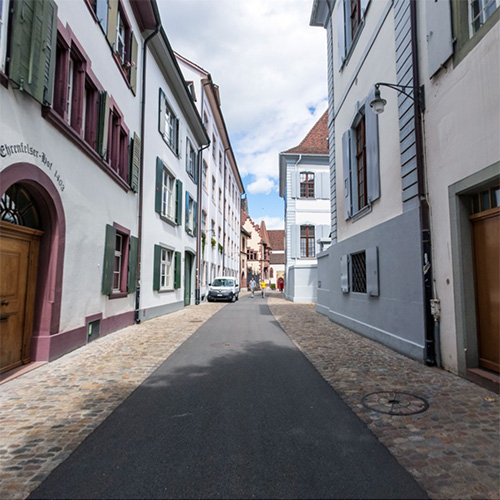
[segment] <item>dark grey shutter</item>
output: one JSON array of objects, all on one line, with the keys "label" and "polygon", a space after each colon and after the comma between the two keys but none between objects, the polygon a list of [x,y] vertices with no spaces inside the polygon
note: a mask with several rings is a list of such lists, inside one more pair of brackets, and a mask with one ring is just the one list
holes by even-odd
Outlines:
[{"label": "dark grey shutter", "polygon": [[156,164],[156,168],[155,191],[155,211],[161,215],[162,205],[163,178],[163,161],[157,156]]},{"label": "dark grey shutter", "polygon": [[134,133],[131,150],[131,164],[130,185],[133,191],[137,192],[139,187],[140,173],[141,147],[141,141],[138,135]]},{"label": "dark grey shutter", "polygon": [[341,290],[344,294],[349,292],[349,255],[342,255],[340,261],[340,272],[341,286]]},{"label": "dark grey shutter", "polygon": [[[371,203],[380,197],[380,183],[379,160],[379,149],[378,126],[378,115],[373,112],[370,106],[365,106],[365,119],[366,141],[366,155],[367,183],[368,201]],[[368,101],[369,103],[374,96],[372,91],[368,97],[367,103]]]},{"label": "dark grey shutter", "polygon": [[11,3],[13,8],[12,21],[12,31],[9,76],[13,82],[43,105],[52,105],[54,80],[56,57],[57,21],[57,6],[53,0],[36,1],[32,0],[18,0]]},{"label": "dark grey shutter", "polygon": [[103,266],[102,287],[102,293],[106,295],[111,295],[112,291],[113,281],[114,256],[116,241],[116,229],[110,225],[106,225],[105,242]]},{"label": "dark grey shutter", "polygon": [[351,144],[351,130],[349,129],[343,134],[342,141],[343,167],[344,193],[344,217],[347,221],[351,216],[351,167],[350,163],[351,157],[351,150],[350,152]]},{"label": "dark grey shutter", "polygon": [[127,289],[128,293],[134,292],[136,289],[137,278],[138,252],[138,238],[131,236],[129,240],[129,249],[128,272],[128,278]]},{"label": "dark grey shutter", "polygon": [[342,68],[346,55],[345,23],[344,8],[344,0],[339,0],[336,2],[337,6],[336,28],[337,37],[338,59],[338,71]]},{"label": "dark grey shutter", "polygon": [[366,274],[367,294],[370,296],[379,296],[379,284],[378,261],[378,248],[376,247],[366,248]]},{"label": "dark grey shutter", "polygon": [[182,183],[183,182],[178,179],[176,181],[176,204],[175,221],[177,225],[181,225],[182,223]]},{"label": "dark grey shutter", "polygon": [[196,236],[197,232],[197,203],[195,200],[193,203],[193,236]]},{"label": "dark grey shutter", "polygon": [[426,16],[426,34],[428,59],[429,77],[433,76],[453,54],[453,40],[451,20],[452,18],[451,11],[450,0],[434,0],[425,2]]},{"label": "dark grey shutter", "polygon": [[158,245],[154,245],[154,249],[153,278],[153,290],[159,291],[160,287],[160,271],[161,251],[161,247]]},{"label": "dark grey shutter", "polygon": [[189,191],[186,191],[185,196],[185,231],[189,233],[191,228],[189,226],[189,204],[190,196],[188,192]]},{"label": "dark grey shutter", "polygon": [[291,235],[290,241],[291,247],[290,256],[292,259],[295,258],[299,258],[300,256],[300,226],[296,225],[292,225],[290,229],[290,237]]}]

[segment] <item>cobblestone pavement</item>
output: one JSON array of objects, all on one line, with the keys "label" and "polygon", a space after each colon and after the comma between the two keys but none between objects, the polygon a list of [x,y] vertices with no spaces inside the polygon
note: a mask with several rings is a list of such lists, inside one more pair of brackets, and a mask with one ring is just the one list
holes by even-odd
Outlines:
[{"label": "cobblestone pavement", "polygon": [[[268,300],[271,311],[284,330],[325,379],[399,461],[415,478],[432,499],[500,499],[500,440],[500,401],[497,395],[466,380],[439,369],[425,366],[332,322],[326,317],[315,312],[315,305],[291,303],[275,293]],[[424,398],[430,407],[422,413],[404,416],[386,414],[367,409],[362,403],[363,397],[377,391],[402,391]]]},{"label": "cobblestone pavement", "polygon": [[[286,332],[322,375],[382,442],[433,498],[480,499],[500,499],[499,480],[499,399],[495,394],[444,371],[427,367],[335,324],[315,312],[315,305],[290,303],[273,291],[268,300],[272,313]],[[143,381],[202,324],[226,304],[205,303],[113,333],[0,386],[0,499],[24,499],[60,463]],[[426,412],[408,416],[393,416],[369,410],[361,404],[362,397],[376,391],[403,391],[425,398],[430,404]]]}]

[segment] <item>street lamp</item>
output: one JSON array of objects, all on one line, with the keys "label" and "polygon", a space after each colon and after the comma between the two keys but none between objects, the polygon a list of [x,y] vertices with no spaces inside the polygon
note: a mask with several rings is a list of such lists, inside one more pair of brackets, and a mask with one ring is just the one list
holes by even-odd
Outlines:
[{"label": "street lamp", "polygon": [[[387,101],[381,97],[380,86],[385,86],[397,91],[403,94],[408,97],[416,103],[419,111],[421,113],[424,109],[423,92],[417,87],[410,86],[404,85],[399,85],[381,82],[375,83],[375,88],[374,99],[370,102],[370,106],[375,114],[381,114],[384,110]],[[413,95],[408,93],[403,89],[413,89]]]}]

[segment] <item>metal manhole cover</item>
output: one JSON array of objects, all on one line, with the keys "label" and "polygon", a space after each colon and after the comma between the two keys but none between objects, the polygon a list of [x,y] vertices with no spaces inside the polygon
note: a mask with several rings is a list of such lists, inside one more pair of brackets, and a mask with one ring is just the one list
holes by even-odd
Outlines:
[{"label": "metal manhole cover", "polygon": [[229,343],[214,343],[216,344],[212,344],[209,346],[216,348],[220,348],[225,349],[223,348],[228,348],[232,345]]},{"label": "metal manhole cover", "polygon": [[411,415],[421,413],[427,410],[429,406],[428,402],[422,398],[406,392],[388,391],[381,392],[374,392],[363,397],[362,403],[367,409],[391,415]]}]

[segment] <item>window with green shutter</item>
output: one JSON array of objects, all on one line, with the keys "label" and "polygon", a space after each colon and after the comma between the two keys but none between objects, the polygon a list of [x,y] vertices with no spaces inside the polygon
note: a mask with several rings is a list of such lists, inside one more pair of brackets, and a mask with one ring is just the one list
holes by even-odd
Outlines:
[{"label": "window with green shutter", "polygon": [[13,8],[12,17],[12,30],[9,77],[21,89],[33,97],[42,104],[50,106],[52,103],[56,54],[57,22],[57,6],[53,0],[38,1],[34,0],[18,0],[11,3]]},{"label": "window with green shutter", "polygon": [[141,158],[141,141],[138,135],[135,132],[130,149],[130,175],[129,182],[130,186],[134,192],[138,192],[140,178]]},{"label": "window with green shutter", "polygon": [[181,252],[175,252],[174,259],[174,288],[178,290],[181,286]]}]

